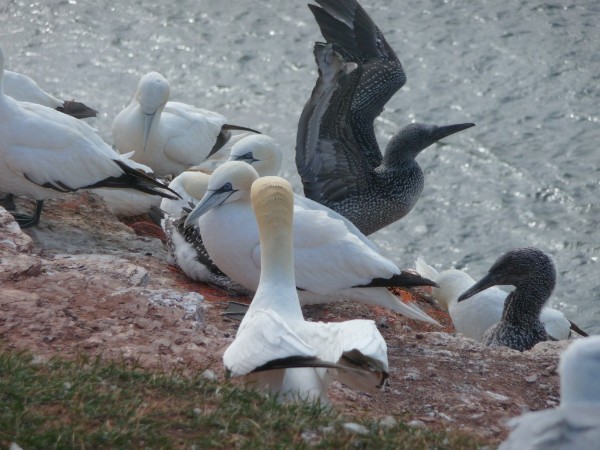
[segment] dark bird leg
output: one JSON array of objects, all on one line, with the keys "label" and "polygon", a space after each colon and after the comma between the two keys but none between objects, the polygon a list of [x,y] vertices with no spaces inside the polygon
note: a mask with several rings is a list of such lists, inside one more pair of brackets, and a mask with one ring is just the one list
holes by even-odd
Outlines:
[{"label": "dark bird leg", "polygon": [[15,210],[16,206],[14,202],[14,195],[9,193],[8,193],[2,198],[0,198],[0,206],[3,206],[5,209],[10,210]]},{"label": "dark bird leg", "polygon": [[36,207],[33,216],[27,216],[23,214],[15,213],[12,214],[15,219],[22,229],[28,228],[38,224],[41,216],[43,205],[43,200],[36,200]]}]

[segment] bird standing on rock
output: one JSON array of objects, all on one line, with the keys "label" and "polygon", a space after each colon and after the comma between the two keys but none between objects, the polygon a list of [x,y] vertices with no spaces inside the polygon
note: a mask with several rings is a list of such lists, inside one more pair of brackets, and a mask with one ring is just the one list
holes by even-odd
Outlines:
[{"label": "bird standing on rock", "polygon": [[33,215],[13,214],[21,227],[33,226],[39,222],[44,200],[81,189],[89,189],[101,187],[125,187],[160,196],[177,197],[170,193],[168,188],[153,177],[138,169],[139,165],[118,154],[98,136],[97,131],[82,121],[41,105],[25,102],[19,102],[8,96],[1,90],[5,55],[0,47],[0,191],[11,194],[28,196],[36,200],[36,209]]},{"label": "bird standing on rock", "polygon": [[[294,241],[295,275],[300,299],[303,304],[330,302],[345,298],[369,304],[382,306],[414,319],[437,323],[418,308],[402,302],[388,290],[386,286],[410,287],[434,284],[430,280],[400,270],[394,263],[380,255],[370,241],[336,213],[319,204],[315,209],[304,199],[294,196]],[[217,168],[210,178],[207,193],[188,216],[185,226],[198,224],[208,254],[220,269],[231,278],[251,290],[257,290],[260,276],[260,248],[259,233],[250,202],[250,191],[253,182],[259,178],[257,172],[248,164],[237,161],[230,161]]]},{"label": "bird standing on rock", "polygon": [[509,251],[500,256],[492,266],[487,274],[458,298],[459,303],[490,287],[497,285],[515,285],[515,290],[508,294],[505,304],[501,320],[486,331],[483,337],[483,344],[490,346],[504,346],[521,351],[530,350],[535,344],[550,339],[540,318],[542,309],[554,290],[556,279],[556,273],[554,265],[550,257],[537,248],[518,248]]},{"label": "bird standing on rock", "polygon": [[251,189],[252,207],[254,211],[260,236],[260,252],[261,268],[258,288],[251,304],[239,327],[236,338],[223,355],[224,365],[232,376],[245,376],[252,387],[266,390],[278,396],[280,400],[327,401],[327,387],[336,379],[354,389],[371,392],[382,385],[388,375],[387,347],[373,320],[353,320],[337,323],[308,322],[304,320],[297,292],[294,271],[294,195],[288,182],[281,178],[271,176],[260,178],[254,182]]},{"label": "bird standing on rock", "polygon": [[[416,260],[416,269],[419,274],[436,282],[437,287],[432,288],[432,295],[442,308],[448,311],[456,331],[468,337],[481,342],[486,331],[501,320],[504,307],[508,294],[500,288],[491,287],[459,303],[457,302],[459,295],[475,284],[475,280],[463,270],[450,269],[439,272],[429,265],[421,257]],[[564,313],[551,307],[544,307],[541,312],[540,317],[549,337],[556,340],[568,339],[573,331],[583,336],[589,336],[575,324],[565,317]]]},{"label": "bird standing on rock", "polygon": [[366,236],[404,217],[415,205],[423,189],[424,183],[423,173],[415,158],[423,150],[443,138],[475,125],[471,123],[442,126],[414,123],[406,126],[389,141],[383,157],[376,140],[373,121],[382,111],[385,104],[406,81],[402,65],[380,31],[356,0],[317,0],[320,6],[309,5],[331,50],[325,50],[325,44],[315,44],[315,57],[319,70],[319,77],[311,96],[303,109],[298,126],[296,149],[296,162],[306,196],[331,208],[350,219]]},{"label": "bird standing on rock", "polygon": [[115,145],[121,153],[134,152],[132,159],[148,166],[159,176],[171,175],[176,176],[190,167],[201,163],[218,150],[229,140],[232,130],[256,131],[248,128],[226,123],[226,118],[220,114],[179,102],[169,101],[170,88],[167,80],[158,72],[150,72],[141,78],[136,92],[129,105],[117,115],[113,123],[112,132]]}]

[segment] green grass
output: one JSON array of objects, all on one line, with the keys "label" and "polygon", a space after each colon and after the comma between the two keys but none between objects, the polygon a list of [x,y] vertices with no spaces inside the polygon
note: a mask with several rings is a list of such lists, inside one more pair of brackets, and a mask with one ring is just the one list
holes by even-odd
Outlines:
[{"label": "green grass", "polygon": [[[233,448],[260,449],[318,448],[323,449],[367,448],[380,449],[478,449],[477,441],[466,435],[436,433],[399,424],[389,429],[381,428],[375,420],[343,416],[318,405],[280,405],[274,399],[199,376],[194,378],[181,376],[175,373],[162,373],[129,367],[124,364],[83,358],[73,362],[56,359],[38,364],[28,353],[0,350],[0,448],[5,449],[14,441],[25,449],[100,449],[104,448],[133,449],[142,448],[229,449]],[[368,428],[370,433],[362,435],[343,430],[345,422],[357,422]]]}]

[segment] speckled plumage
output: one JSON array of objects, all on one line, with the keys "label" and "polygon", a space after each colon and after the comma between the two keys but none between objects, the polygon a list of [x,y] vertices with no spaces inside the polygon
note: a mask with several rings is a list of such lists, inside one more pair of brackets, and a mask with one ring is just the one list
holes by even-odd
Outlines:
[{"label": "speckled plumage", "polygon": [[161,224],[167,238],[166,244],[172,263],[178,267],[191,279],[195,281],[210,283],[232,292],[248,295],[252,292],[227,277],[216,265],[209,256],[206,250],[199,230],[197,226],[185,227],[184,224],[190,211],[190,208],[183,208],[181,217],[173,217],[162,213]]},{"label": "speckled plumage", "polygon": [[423,189],[423,173],[414,158],[425,148],[442,138],[473,125],[465,124],[442,127],[420,124],[411,124],[401,130],[388,144],[383,157],[377,143],[373,123],[391,97],[404,85],[406,78],[400,62],[380,31],[356,0],[317,0],[320,6],[309,5],[328,44],[338,54],[341,65],[330,57],[325,57],[324,44],[315,44],[315,56],[319,70],[319,77],[311,96],[304,108],[298,126],[296,153],[296,164],[303,183],[305,196],[327,206],[348,218],[365,234],[370,234],[403,217],[413,208]]},{"label": "speckled plumage", "polygon": [[556,273],[554,265],[550,257],[537,248],[517,248],[509,251],[500,256],[490,269],[487,275],[460,296],[458,302],[464,300],[494,285],[512,285],[516,287],[508,296],[505,304],[501,321],[489,328],[483,336],[483,344],[490,346],[504,346],[521,351],[528,350],[536,344],[549,338],[540,319],[541,310],[549,298],[555,286],[556,278]]}]

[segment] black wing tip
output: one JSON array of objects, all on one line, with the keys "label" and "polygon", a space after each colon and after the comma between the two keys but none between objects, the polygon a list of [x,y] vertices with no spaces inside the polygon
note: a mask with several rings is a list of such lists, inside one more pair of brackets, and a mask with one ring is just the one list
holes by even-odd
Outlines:
[{"label": "black wing tip", "polygon": [[65,100],[62,106],[57,107],[56,110],[63,113],[71,116],[78,119],[96,117],[99,112],[94,109],[89,107],[81,102],[77,102],[73,100]]}]

